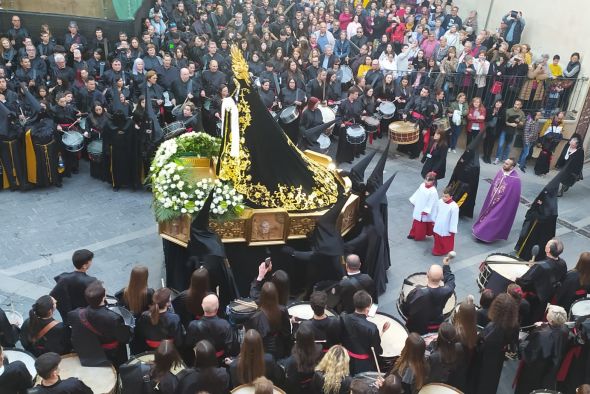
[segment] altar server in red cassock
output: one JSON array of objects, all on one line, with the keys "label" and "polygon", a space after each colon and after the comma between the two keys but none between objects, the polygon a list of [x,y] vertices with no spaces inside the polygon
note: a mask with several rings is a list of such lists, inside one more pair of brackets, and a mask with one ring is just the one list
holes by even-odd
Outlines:
[{"label": "altar server in red cassock", "polygon": [[432,214],[438,199],[438,195],[435,184],[436,178],[436,174],[433,172],[429,172],[426,176],[425,180],[408,200],[414,205],[413,212],[413,223],[409,234],[406,238],[418,241],[424,240],[426,236],[432,236],[433,232],[434,220]]},{"label": "altar server in red cassock", "polygon": [[444,255],[454,250],[454,240],[457,229],[459,213],[459,208],[456,202],[452,200],[450,188],[446,188],[443,193],[442,198],[437,202],[433,216],[435,224],[433,230],[435,242],[432,251],[432,255]]}]

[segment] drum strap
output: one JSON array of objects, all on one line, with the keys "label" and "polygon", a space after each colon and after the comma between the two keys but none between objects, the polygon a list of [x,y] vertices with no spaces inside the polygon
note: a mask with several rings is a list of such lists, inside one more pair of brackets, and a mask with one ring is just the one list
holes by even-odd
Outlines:
[{"label": "drum strap", "polygon": [[349,356],[355,359],[361,360],[365,360],[369,359],[369,355],[367,354],[358,354],[354,353],[349,350],[347,350]]},{"label": "drum strap", "polygon": [[59,322],[55,320],[53,320],[42,329],[39,332],[35,337],[33,343],[36,343],[47,334],[50,330],[56,326]]},{"label": "drum strap", "polygon": [[[79,316],[81,324],[90,331],[96,335],[102,338],[102,334],[87,320],[86,315],[86,309],[82,309],[80,310],[79,311]],[[106,343],[101,343],[101,345],[100,345],[103,349],[110,350],[114,349],[118,347],[119,343],[118,341],[112,341],[114,342]]]}]

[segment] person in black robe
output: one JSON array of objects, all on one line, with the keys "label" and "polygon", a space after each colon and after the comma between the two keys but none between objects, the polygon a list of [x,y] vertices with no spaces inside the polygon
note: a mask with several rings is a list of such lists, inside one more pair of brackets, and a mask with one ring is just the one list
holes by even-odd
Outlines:
[{"label": "person in black robe", "polygon": [[443,310],[449,298],[453,295],[455,287],[455,278],[450,267],[450,259],[448,256],[443,259],[443,267],[436,265],[431,266],[427,274],[428,282],[427,287],[416,287],[409,293],[405,302],[402,307],[407,318],[406,325],[409,331],[423,335],[429,332],[436,332],[444,319]]},{"label": "person in black robe", "polygon": [[177,347],[182,345],[185,331],[178,315],[170,310],[171,302],[170,303],[171,292],[168,288],[157,289],[153,296],[153,302],[148,311],[143,312],[136,322],[133,339],[130,344],[131,354],[137,354],[149,351],[155,351],[165,339],[171,339]]},{"label": "person in black robe", "polygon": [[354,312],[355,308],[354,309],[353,297],[356,292],[360,290],[366,290],[371,296],[375,303],[378,303],[375,288],[375,284],[372,278],[368,275],[360,271],[361,267],[361,261],[358,255],[351,254],[346,257],[346,275],[339,283],[340,304],[338,305],[337,310],[340,313],[344,312],[349,314]]},{"label": "person in black robe", "polygon": [[455,167],[448,185],[446,186],[451,188],[453,200],[459,205],[460,211],[459,210],[460,217],[465,217],[472,218],[479,184],[480,167],[479,158],[479,146],[483,139],[485,133],[479,133],[468,146],[464,153],[462,154]]},{"label": "person in black robe", "polygon": [[314,373],[314,368],[323,356],[322,351],[322,345],[316,342],[311,322],[307,321],[301,323],[295,337],[295,343],[290,356],[281,362],[282,365],[285,370],[285,387],[287,392],[294,394],[305,394],[311,387],[311,383]]},{"label": "person in black robe", "polygon": [[355,157],[359,157],[362,152],[362,144],[351,144],[347,138],[347,127],[354,124],[360,124],[361,116],[364,112],[363,108],[363,104],[359,98],[359,90],[354,87],[349,89],[347,99],[342,101],[338,108],[337,115],[341,120],[338,126],[337,136],[339,136],[337,153],[336,154],[336,161],[339,163],[347,162],[351,164]]},{"label": "person in black robe", "polygon": [[67,324],[67,316],[70,311],[80,307],[84,307],[88,305],[84,296],[85,290],[89,284],[97,280],[96,278],[88,275],[87,272],[91,265],[94,255],[92,252],[85,249],[81,249],[74,252],[72,259],[75,269],[72,273],[63,273],[55,277],[56,284],[50,294],[57,302],[57,309],[61,315],[62,321]]},{"label": "person in black robe", "polygon": [[309,130],[316,130],[316,128],[324,123],[323,117],[321,112],[318,108],[319,102],[319,98],[311,97],[308,102],[306,109],[303,110],[300,117],[299,126],[299,132],[300,138],[297,143],[300,150],[310,149],[320,153],[321,149],[317,140],[319,136],[317,132],[310,133]]},{"label": "person in black robe", "polygon": [[131,338],[133,329],[125,323],[124,317],[114,310],[107,308],[105,299],[106,293],[101,281],[95,281],[86,288],[85,296],[89,306],[71,311],[68,315],[68,321],[71,325],[72,333],[71,339],[74,350],[79,355],[81,366],[107,366],[111,364],[117,368],[127,361],[127,344]]},{"label": "person in black robe", "polygon": [[445,131],[441,130],[437,130],[430,141],[426,150],[423,154],[422,160],[423,166],[421,172],[422,178],[426,178],[426,175],[430,172],[435,172],[437,180],[444,178],[446,173],[446,165],[447,151],[448,147],[446,141]]},{"label": "person in black robe", "polygon": [[175,133],[165,135],[167,139],[172,138],[185,132],[202,132],[203,128],[201,118],[199,115],[198,110],[192,103],[186,103],[181,108],[181,113],[177,116],[175,118],[176,121],[181,122],[185,129]]},{"label": "person in black robe", "polygon": [[191,394],[201,392],[216,392],[224,394],[229,392],[230,381],[228,371],[224,368],[218,367],[218,361],[216,355],[215,347],[208,340],[200,340],[194,347],[195,362],[194,367],[185,372],[180,379],[175,392],[179,394]]},{"label": "person in black robe", "polygon": [[541,261],[532,266],[522,277],[516,279],[516,283],[522,287],[525,297],[529,302],[531,307],[530,318],[533,322],[542,321],[547,303],[552,300],[558,288],[565,277],[567,272],[567,265],[565,261],[559,257],[563,251],[563,243],[558,238],[553,238],[547,242],[544,248],[545,256],[544,261]]},{"label": "person in black robe", "polygon": [[455,327],[450,322],[443,322],[440,326],[436,340],[430,343],[431,350],[428,359],[429,370],[428,377],[428,383],[434,382],[447,384],[462,391],[466,389],[468,369],[468,360],[465,354],[465,350],[459,340]]},{"label": "person in black robe", "polygon": [[567,311],[569,311],[572,304],[578,299],[586,297],[590,292],[590,252],[583,252],[580,256],[575,268],[567,272],[561,285],[557,290],[554,303],[563,307]]},{"label": "person in black robe", "polygon": [[341,329],[339,317],[326,315],[326,308],[328,301],[328,294],[324,291],[314,291],[310,297],[310,305],[313,311],[313,318],[310,320],[316,341],[322,344],[323,352],[327,352],[332,346],[340,343],[340,333]]},{"label": "person in black robe", "polygon": [[348,176],[351,181],[352,186],[352,191],[359,196],[364,199],[366,190],[365,177],[365,173],[366,169],[378,151],[374,150],[358,161],[355,165],[351,167],[350,171],[348,172]]},{"label": "person in black robe", "polygon": [[92,390],[76,377],[72,377],[62,380],[59,375],[59,365],[61,361],[60,355],[51,352],[41,355],[35,362],[35,368],[42,381],[29,393],[40,394],[93,394]]},{"label": "person in black robe", "polygon": [[[359,290],[353,297],[355,311],[351,314],[344,314],[341,316],[342,336],[342,344],[348,351],[350,358],[350,371],[352,375],[363,372],[376,370],[375,362],[372,356],[372,347],[376,355],[382,353],[381,338],[382,333],[375,324],[367,320],[367,315],[372,304],[372,300],[369,294],[363,290]],[[390,327],[387,322],[383,328],[383,333]]]},{"label": "person in black robe", "polygon": [[564,175],[561,181],[562,185],[558,195],[560,198],[572,186],[578,181],[584,179],[582,174],[584,159],[584,152],[582,145],[583,140],[580,135],[574,134],[570,139],[568,145],[565,145],[556,163],[556,169],[561,169],[568,165],[568,173]]},{"label": "person in black robe", "polygon": [[33,379],[25,364],[19,360],[10,360],[8,355],[3,352],[2,346],[0,346],[0,393],[5,394],[25,394],[29,388],[33,386]]},{"label": "person in black robe", "polygon": [[[25,169],[25,158],[21,143],[23,132],[22,127],[17,126],[16,120],[17,118],[16,113],[9,108],[9,102],[0,100],[0,164],[3,170],[2,175],[2,188],[5,189],[9,188],[13,191],[20,189],[25,190],[28,186]],[[0,76],[0,84],[6,80]]]},{"label": "person in black robe", "polygon": [[11,323],[8,319],[4,311],[0,307],[0,345],[7,347],[14,347],[19,338],[19,327]]},{"label": "person in black robe", "polygon": [[[534,199],[525,215],[525,219],[523,223],[519,238],[514,248],[516,256],[524,260],[529,260],[533,257],[531,252],[534,245],[544,246],[551,239],[555,236],[558,213],[558,202],[557,197],[560,183],[568,173],[568,164],[541,190],[538,196]],[[545,258],[545,251],[542,247],[536,257],[539,261]]]},{"label": "person in black robe", "polygon": [[130,186],[134,190],[141,187],[140,168],[142,163],[137,151],[134,147],[137,142],[134,136],[135,133],[133,121],[129,118],[118,108],[105,128],[104,135],[104,143],[107,144],[110,158],[111,180],[112,186],[114,191],[118,191],[122,186]]},{"label": "person in black robe", "polygon": [[404,107],[404,114],[412,119],[419,127],[420,132],[419,136],[419,140],[415,143],[401,149],[408,151],[410,159],[417,158],[424,145],[425,134],[430,132],[429,130],[433,121],[433,117],[436,113],[436,107],[433,100],[429,97],[430,91],[429,87],[423,86],[419,95],[413,95]]},{"label": "person in black robe", "polygon": [[[76,123],[79,112],[75,107],[67,102],[66,96],[62,93],[59,93],[56,98],[57,105],[52,106],[50,110],[54,121],[60,134],[59,140],[63,139],[63,133],[67,131],[77,133],[79,132],[79,127]],[[63,176],[70,177],[72,173],[77,174],[79,170],[79,152],[69,152],[62,141],[60,144],[60,154],[64,163],[64,171]]]},{"label": "person in black robe", "polygon": [[204,315],[201,319],[190,322],[187,329],[184,344],[186,348],[190,349],[193,357],[186,361],[188,365],[192,365],[194,360],[194,353],[192,350],[199,341],[206,340],[212,344],[214,348],[216,358],[220,361],[227,357],[233,356],[237,354],[237,339],[234,334],[234,332],[228,321],[217,316],[219,305],[219,300],[215,294],[209,294],[204,298],[202,303]]},{"label": "person in black robe", "polygon": [[528,394],[537,389],[542,389],[557,390],[557,374],[567,349],[569,330],[564,324],[567,320],[567,312],[561,307],[553,305],[548,308],[547,317],[548,323],[536,328],[532,331],[521,345],[523,349],[522,354],[515,392],[515,394]]},{"label": "person in black robe", "polygon": [[346,242],[344,250],[348,253],[354,253],[362,257],[363,265],[363,272],[367,273],[375,282],[376,294],[379,296],[386,291],[387,277],[386,272],[389,267],[388,240],[387,228],[383,220],[382,205],[387,191],[397,173],[391,177],[380,187],[366,198],[364,207],[361,212],[362,216],[362,228],[360,233],[354,238]]},{"label": "person in black robe", "polygon": [[290,107],[295,106],[298,115],[297,118],[286,124],[281,120],[280,122],[281,126],[291,141],[296,145],[300,138],[299,128],[300,129],[301,114],[300,110],[304,103],[307,101],[305,92],[301,89],[297,87],[297,81],[293,78],[289,78],[286,86],[281,89],[279,97],[280,103],[280,107],[284,110]]},{"label": "person in black robe", "polygon": [[[140,95],[138,99],[137,105],[132,115],[132,119],[134,123],[135,135],[136,142],[133,146],[139,151],[139,155],[143,166],[143,175],[148,176],[153,155],[157,147],[157,140],[163,133],[151,105],[145,105],[149,102],[144,95]],[[104,143],[103,145],[103,151],[106,155]]]},{"label": "person in black robe", "polygon": [[261,98],[262,103],[267,110],[271,111],[277,109],[278,101],[276,94],[273,90],[270,89],[270,80],[261,80],[261,86],[259,90],[260,100]]},{"label": "person in black robe", "polygon": [[209,69],[202,72],[203,87],[201,91],[201,97],[205,98],[209,97],[209,98],[213,97],[216,93],[220,91],[222,85],[227,84],[227,77],[225,73],[219,70],[219,63],[215,60],[211,60],[209,63]]},{"label": "person in black robe", "polygon": [[69,328],[62,323],[54,319],[53,315],[56,309],[56,301],[50,295],[45,295],[36,300],[29,312],[29,318],[25,320],[21,329],[20,337],[21,343],[25,349],[37,357],[42,354],[52,352],[62,355],[69,353],[71,349]]}]

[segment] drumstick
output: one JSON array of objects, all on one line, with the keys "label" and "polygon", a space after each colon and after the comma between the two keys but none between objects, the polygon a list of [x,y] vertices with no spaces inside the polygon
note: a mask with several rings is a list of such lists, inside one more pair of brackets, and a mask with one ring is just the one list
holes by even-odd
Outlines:
[{"label": "drumstick", "polygon": [[371,349],[374,359],[377,370],[380,376],[381,374],[381,373],[379,365],[374,348],[375,347],[371,347]]},{"label": "drumstick", "polygon": [[80,119],[77,119],[75,122],[70,125],[67,129],[69,130],[75,125],[78,123],[79,123]]},{"label": "drumstick", "polygon": [[167,287],[165,286],[165,282],[164,278],[161,278],[161,282],[162,288]]},{"label": "drumstick", "polygon": [[257,304],[254,302],[249,302],[238,299],[236,299],[233,301],[241,305],[256,308],[258,308]]}]

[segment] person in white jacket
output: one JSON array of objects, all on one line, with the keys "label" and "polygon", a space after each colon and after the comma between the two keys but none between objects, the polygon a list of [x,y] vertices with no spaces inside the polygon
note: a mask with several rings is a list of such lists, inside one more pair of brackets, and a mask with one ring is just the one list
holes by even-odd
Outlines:
[{"label": "person in white jacket", "polygon": [[438,256],[445,255],[454,250],[455,235],[457,232],[459,213],[459,208],[456,202],[452,199],[451,190],[448,186],[443,192],[442,198],[437,203],[433,214],[434,222],[435,222],[433,230],[434,236],[434,245],[432,250],[432,254]]},{"label": "person in white jacket", "polygon": [[379,58],[380,67],[381,71],[385,74],[389,73],[393,74],[394,78],[397,76],[397,62],[395,53],[387,54],[384,50]]},{"label": "person in white jacket", "polygon": [[434,223],[432,214],[437,203],[438,197],[438,193],[435,185],[436,179],[436,174],[430,171],[426,176],[425,180],[408,200],[414,205],[413,212],[413,223],[409,234],[406,238],[418,241],[424,240],[428,236],[432,236]]}]

